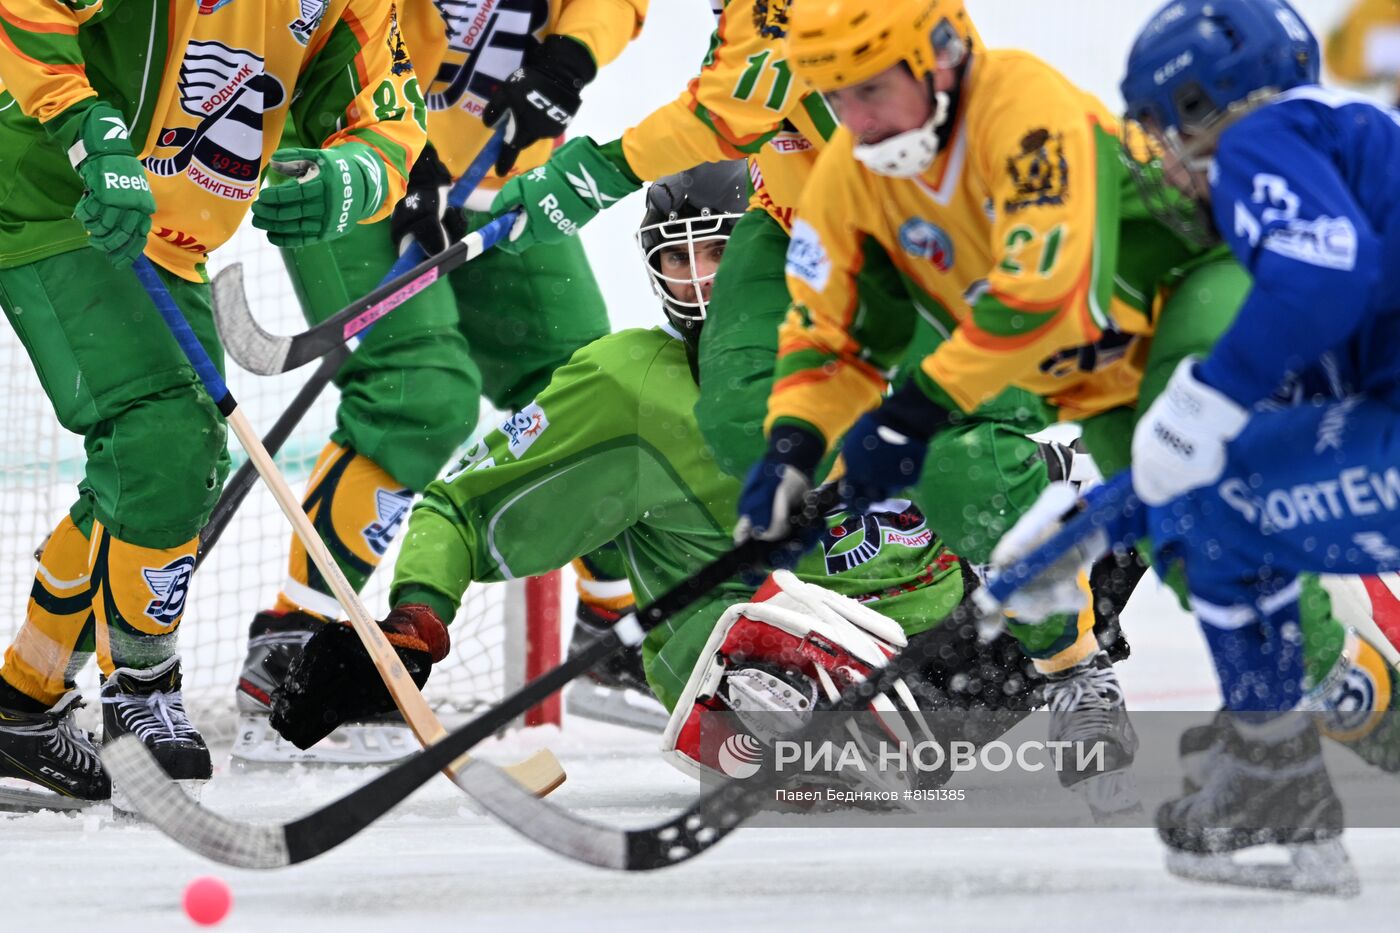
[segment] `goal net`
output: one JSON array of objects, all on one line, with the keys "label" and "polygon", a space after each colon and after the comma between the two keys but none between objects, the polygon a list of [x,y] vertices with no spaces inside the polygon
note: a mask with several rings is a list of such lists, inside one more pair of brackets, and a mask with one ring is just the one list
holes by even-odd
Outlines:
[{"label": "goal net", "polygon": [[[256,484],[193,579],[179,638],[187,708],[198,726],[217,737],[232,725],[234,689],[243,660],[249,625],[255,613],[271,605],[286,574],[291,528],[262,482]],[[0,635],[7,645],[22,622],[36,566],[35,551],[75,499],[84,464],[83,441],[59,427],[20,341],[7,323],[0,334],[0,365],[6,399],[0,407],[0,513],[7,517],[8,532],[0,537]],[[558,663],[560,652],[558,573],[534,580],[472,586],[451,629],[452,654],[435,668],[424,693],[441,716],[454,718],[491,703],[533,675]],[[232,262],[242,262],[250,306],[264,327],[275,333],[293,333],[306,327],[280,257],[259,232],[246,225],[211,259],[211,275]],[[227,382],[257,431],[267,431],[314,369],[314,364],[273,378],[244,373],[229,359]],[[275,461],[298,496],[333,427],[337,392],[328,386],[278,454]],[[371,615],[384,616],[397,541],[362,594]],[[529,723],[558,722],[557,702],[527,718]],[[230,431],[229,442],[234,470],[247,459]],[[91,702],[96,697],[91,665],[79,682]]]}]

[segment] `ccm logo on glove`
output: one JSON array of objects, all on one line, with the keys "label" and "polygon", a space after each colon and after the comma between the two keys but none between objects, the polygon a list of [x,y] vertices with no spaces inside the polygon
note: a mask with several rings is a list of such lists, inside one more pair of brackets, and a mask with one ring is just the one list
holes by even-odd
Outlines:
[{"label": "ccm logo on glove", "polygon": [[570,123],[572,115],[568,110],[557,105],[538,91],[531,91],[526,98],[527,102],[539,110],[543,111],[548,119],[557,122],[561,127],[565,127]]}]

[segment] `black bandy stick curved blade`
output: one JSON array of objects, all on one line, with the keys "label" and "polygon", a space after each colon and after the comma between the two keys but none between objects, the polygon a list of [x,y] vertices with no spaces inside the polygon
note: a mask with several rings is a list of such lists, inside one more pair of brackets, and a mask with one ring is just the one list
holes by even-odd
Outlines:
[{"label": "black bandy stick curved blade", "polygon": [[159,830],[183,846],[214,861],[242,868],[273,869],[287,866],[291,861],[282,826],[262,825],[231,820],[204,808],[188,797],[166,774],[139,739],[128,735],[105,744],[101,752],[104,764],[128,801]]},{"label": "black bandy stick curved blade", "polygon": [[619,649],[623,644],[615,633],[610,632],[544,675],[530,682],[481,715],[450,733],[439,741],[390,769],[369,783],[313,813],[286,825],[286,840],[291,863],[304,861],[337,846],[361,831],[457,759],[576,677]]},{"label": "black bandy stick curved blade", "polygon": [[[486,712],[349,795],[285,827],[291,862],[300,862],[335,847],[355,835],[437,773],[530,708],[625,646],[616,628],[572,656],[562,664],[525,685]],[[748,541],[716,559],[696,574],[669,590],[638,616],[644,632],[705,595],[714,586],[763,561],[775,548],[773,543]],[[825,487],[810,496],[802,522],[808,528],[839,501],[835,487]],[[698,845],[697,851],[712,845],[715,840]],[[641,850],[650,851],[644,842],[638,843]]]},{"label": "black bandy stick curved blade", "polygon": [[223,295],[216,292],[215,311],[220,332],[229,353],[243,368],[260,375],[271,375],[289,371],[325,355],[358,334],[443,276],[465,263],[472,255],[470,247],[478,238],[469,236],[381,285],[318,323],[295,335],[273,335],[261,328],[251,314],[242,285],[242,271],[230,272],[236,266],[230,266],[215,277],[211,287],[219,288],[219,280],[229,273],[222,285]]},{"label": "black bandy stick curved blade", "polygon": [[245,291],[242,264],[235,263],[218,272],[211,281],[212,302],[215,320],[221,341],[230,356],[245,370],[261,375],[269,375],[286,371],[285,362],[292,345],[292,338],[272,334],[263,329],[252,314]]},{"label": "black bandy stick curved blade", "polygon": [[573,860],[597,867],[623,871],[648,871],[675,865],[699,855],[736,829],[752,811],[746,804],[751,791],[747,787],[722,785],[679,814],[655,826],[627,830],[587,818],[525,792],[498,767],[474,760],[468,776],[472,795],[494,817],[534,843]]}]

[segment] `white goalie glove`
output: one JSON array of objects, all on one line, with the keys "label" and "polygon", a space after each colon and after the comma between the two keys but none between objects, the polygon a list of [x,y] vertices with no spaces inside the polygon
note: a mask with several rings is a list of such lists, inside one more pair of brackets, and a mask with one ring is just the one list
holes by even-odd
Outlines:
[{"label": "white goalie glove", "polygon": [[1131,449],[1134,489],[1141,500],[1151,506],[1160,506],[1191,490],[1215,483],[1224,471],[1227,444],[1241,432],[1250,417],[1248,411],[1223,394],[1200,381],[1195,374],[1195,357],[1186,357],[1176,368],[1165,389],[1140,420],[1134,432]]},{"label": "white goalie glove", "polygon": [[[1108,551],[1108,542],[1104,532],[1098,532],[1072,546],[1054,565],[1025,584],[1008,599],[1003,608],[1019,622],[1034,624],[1056,615],[1079,612],[1090,598],[1087,575],[1091,565]],[[1049,484],[1034,504],[1001,539],[993,550],[991,570],[993,574],[1019,561],[1059,530],[1079,499],[1079,487],[1067,481]]]}]

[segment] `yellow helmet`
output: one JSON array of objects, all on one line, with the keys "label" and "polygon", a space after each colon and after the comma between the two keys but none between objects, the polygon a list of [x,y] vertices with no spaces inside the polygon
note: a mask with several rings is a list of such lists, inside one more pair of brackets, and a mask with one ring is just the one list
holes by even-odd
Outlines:
[{"label": "yellow helmet", "polygon": [[791,71],[822,93],[858,84],[903,61],[918,79],[931,74],[938,64],[955,65],[981,43],[962,0],[795,0],[790,8],[787,38],[787,58]]}]

